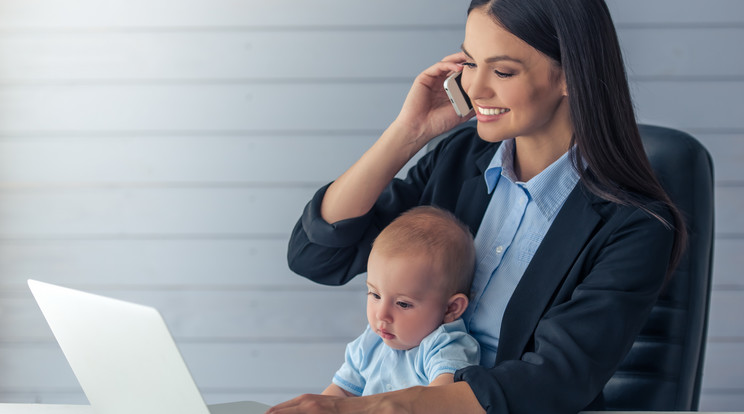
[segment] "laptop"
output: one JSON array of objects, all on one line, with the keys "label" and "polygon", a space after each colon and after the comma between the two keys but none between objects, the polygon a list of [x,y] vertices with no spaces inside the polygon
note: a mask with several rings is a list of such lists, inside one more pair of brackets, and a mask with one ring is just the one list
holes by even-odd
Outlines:
[{"label": "laptop", "polygon": [[246,402],[206,405],[161,315],[155,308],[88,293],[29,279],[30,289],[81,386],[94,412],[98,414],[234,414],[262,414],[270,407],[256,402]]}]

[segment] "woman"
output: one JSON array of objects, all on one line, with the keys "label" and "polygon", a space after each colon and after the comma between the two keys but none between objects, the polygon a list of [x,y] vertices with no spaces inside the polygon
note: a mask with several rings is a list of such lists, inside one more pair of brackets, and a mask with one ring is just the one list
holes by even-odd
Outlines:
[{"label": "woman", "polygon": [[[566,413],[603,408],[602,389],[632,345],[665,280],[681,257],[686,238],[683,220],[653,175],[640,140],[615,31],[604,0],[472,0],[461,53],[449,56],[418,75],[399,115],[367,153],[335,182],[319,191],[306,208],[293,233],[288,254],[291,269],[322,284],[342,284],[365,270],[371,242],[383,227],[403,211],[420,204],[434,204],[452,211],[476,233],[477,265],[470,305],[463,319],[482,347],[481,364],[456,371],[455,384],[415,388],[361,398],[337,399],[305,395],[270,409],[272,413],[368,412],[457,413]],[[450,73],[461,70],[463,87],[474,104],[477,126],[454,133],[423,158],[403,180],[392,179],[399,169],[431,139],[460,123],[440,85]]]}]

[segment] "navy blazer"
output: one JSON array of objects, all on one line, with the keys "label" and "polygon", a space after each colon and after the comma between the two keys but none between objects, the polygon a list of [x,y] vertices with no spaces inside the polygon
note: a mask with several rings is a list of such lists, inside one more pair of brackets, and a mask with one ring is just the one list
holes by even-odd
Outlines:
[{"label": "navy blazer", "polygon": [[[504,313],[495,367],[472,366],[458,371],[454,379],[468,382],[482,406],[490,413],[574,413],[581,409],[603,409],[602,389],[630,348],[656,300],[664,281],[675,233],[658,219],[635,207],[618,205],[595,196],[579,181],[554,220],[512,296]],[[372,241],[383,228],[402,212],[417,205],[436,205],[453,212],[476,233],[490,199],[483,175],[499,144],[480,140],[474,128],[464,128],[444,140],[413,167],[405,179],[391,182],[370,212],[361,217],[328,224],[320,217],[320,205],[327,186],[320,189],[306,207],[291,236],[287,260],[293,271],[319,283],[334,285],[345,283],[358,274],[365,272]],[[671,215],[667,209],[651,203],[647,206],[671,223]]]}]

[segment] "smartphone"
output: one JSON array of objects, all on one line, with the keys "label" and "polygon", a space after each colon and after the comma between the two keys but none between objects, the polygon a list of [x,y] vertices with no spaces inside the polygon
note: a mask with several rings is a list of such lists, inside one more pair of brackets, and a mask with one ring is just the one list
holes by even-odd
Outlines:
[{"label": "smartphone", "polygon": [[461,85],[461,80],[462,72],[456,72],[449,76],[444,82],[444,88],[458,116],[463,117],[467,116],[473,109],[472,103]]}]

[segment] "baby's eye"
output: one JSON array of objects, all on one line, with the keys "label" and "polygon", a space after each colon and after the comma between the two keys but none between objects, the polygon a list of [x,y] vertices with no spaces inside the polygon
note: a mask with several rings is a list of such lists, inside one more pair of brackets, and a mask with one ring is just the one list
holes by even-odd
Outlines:
[{"label": "baby's eye", "polygon": [[380,297],[377,293],[373,292],[368,292],[368,296],[370,296],[375,299],[378,300],[380,299]]},{"label": "baby's eye", "polygon": [[397,305],[403,309],[408,309],[412,307],[413,305],[409,303],[400,301],[396,303],[398,304]]}]

